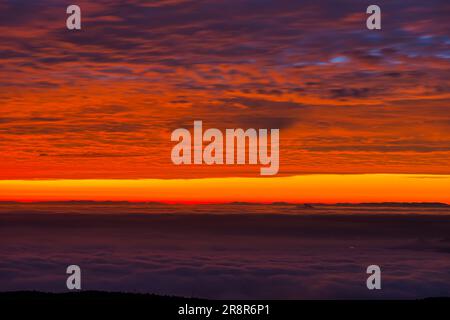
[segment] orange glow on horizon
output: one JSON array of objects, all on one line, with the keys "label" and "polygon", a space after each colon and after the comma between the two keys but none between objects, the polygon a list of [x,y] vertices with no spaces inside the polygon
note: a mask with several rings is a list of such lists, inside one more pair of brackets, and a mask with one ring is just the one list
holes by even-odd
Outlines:
[{"label": "orange glow on horizon", "polygon": [[325,175],[306,175],[287,177],[263,178],[215,178],[193,179],[128,179],[124,180],[116,179],[58,180],[0,180],[0,201],[58,201],[81,200],[106,201],[148,201],[172,203],[201,203],[250,202],[268,203],[272,202],[311,203],[364,202],[441,202],[450,204],[450,175],[377,174],[346,175],[329,174]]}]

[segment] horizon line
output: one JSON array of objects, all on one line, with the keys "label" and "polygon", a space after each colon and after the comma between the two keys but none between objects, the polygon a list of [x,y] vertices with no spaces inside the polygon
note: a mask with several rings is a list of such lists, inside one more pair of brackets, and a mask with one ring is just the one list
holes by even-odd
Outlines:
[{"label": "horizon line", "polygon": [[399,206],[397,205],[406,206],[441,206],[450,207],[450,203],[443,202],[423,201],[406,202],[400,201],[390,201],[368,202],[284,202],[280,201],[266,202],[254,202],[250,201],[244,202],[239,201],[219,202],[209,202],[169,201],[143,201],[135,200],[137,201],[123,200],[106,200],[73,199],[69,200],[0,200],[0,204],[38,204],[69,203],[74,204],[78,203],[81,204],[85,203],[102,204],[144,204],[167,205],[277,205],[296,206],[300,205],[333,206],[355,206],[359,205],[376,206]]}]

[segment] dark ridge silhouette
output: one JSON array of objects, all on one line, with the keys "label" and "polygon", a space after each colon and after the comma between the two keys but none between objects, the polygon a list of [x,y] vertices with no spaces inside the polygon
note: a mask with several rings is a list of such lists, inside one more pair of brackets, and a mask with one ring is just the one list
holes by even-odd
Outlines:
[{"label": "dark ridge silhouette", "polygon": [[[222,304],[231,301],[242,304],[250,302],[255,302],[259,300],[214,300],[190,297],[185,297],[153,294],[149,293],[115,292],[89,290],[85,291],[78,291],[58,293],[35,291],[22,291],[0,292],[0,302],[34,302],[38,303],[47,302],[55,303],[80,302],[103,302],[113,303],[115,302],[122,303],[120,302],[131,303],[129,302],[158,304],[173,303],[178,305],[187,304],[195,305],[201,303]],[[398,300],[396,301],[413,302],[441,302],[450,303],[450,297],[427,297],[422,299]],[[315,302],[319,303],[319,300],[264,300],[259,303],[296,303]],[[393,302],[397,300],[358,300],[358,302],[375,303],[385,301]],[[347,303],[353,300],[328,300],[329,303],[338,302]],[[327,303],[327,300],[321,300],[321,302]]]},{"label": "dark ridge silhouette", "polygon": [[301,205],[297,205],[296,208],[299,209],[314,209],[314,206],[310,204],[304,203],[306,204]]},{"label": "dark ridge silhouette", "polygon": [[[66,293],[50,293],[26,291],[12,292],[0,293],[0,305],[5,313],[10,310],[15,316],[32,313],[34,319],[42,314],[46,319],[55,317],[55,319],[80,319],[91,318],[95,315],[101,315],[100,319],[105,319],[111,316],[116,319],[220,319],[292,319],[292,314],[297,314],[299,309],[305,314],[313,313],[321,317],[340,317],[350,319],[359,318],[369,310],[374,319],[378,319],[387,314],[395,316],[410,317],[419,315],[429,316],[431,311],[437,314],[445,314],[450,298],[443,297],[414,300],[257,300],[212,300],[131,293],[92,291],[86,291]],[[256,315],[240,314],[224,314],[225,305],[266,305],[271,309],[268,314],[263,313]],[[197,307],[206,307],[211,308],[211,314],[207,317],[203,314],[196,315],[190,314],[181,314],[180,310]],[[87,313],[91,317],[86,317]]]},{"label": "dark ridge silhouette", "polygon": [[[450,204],[438,202],[379,202],[357,203],[315,203],[300,203],[278,202],[267,203],[251,202],[244,202],[234,201],[236,202],[220,203],[209,203],[205,204],[199,203],[194,205],[225,205],[278,205],[303,207],[324,206],[358,206],[381,207],[423,207],[440,208],[438,207],[446,208],[450,207]],[[132,205],[135,204],[158,205],[190,205],[192,204],[176,203],[170,203],[147,201],[142,202],[120,201],[106,201],[84,200],[69,200],[65,201],[34,201],[30,202],[12,201],[0,201],[0,205],[17,204],[95,204],[108,204],[112,205],[119,204],[128,204]]]},{"label": "dark ridge silhouette", "polygon": [[181,297],[177,296],[161,295],[146,293],[118,292],[115,292],[88,290],[90,291],[78,291],[59,293],[35,291],[22,291],[0,292],[0,301],[11,300],[33,301],[46,300],[55,300],[59,301],[66,300],[94,300],[98,299],[119,300],[133,300],[140,301],[138,300],[153,301],[161,301],[188,302],[202,301],[202,299],[196,298]]},{"label": "dark ridge silhouette", "polygon": [[271,205],[296,205],[291,203],[285,202],[281,202],[282,201],[278,202],[272,202]]},{"label": "dark ridge silhouette", "polygon": [[438,208],[440,207],[445,208],[450,207],[450,205],[445,203],[435,202],[377,202],[375,203],[336,203],[335,206],[355,206],[384,207],[423,207]]},{"label": "dark ridge silhouette", "polygon": [[[128,300],[129,301],[133,300],[137,302],[164,302],[191,303],[221,301],[191,297],[185,297],[165,295],[160,295],[148,293],[118,292],[99,291],[91,290],[87,290],[85,291],[78,291],[58,293],[51,292],[31,291],[22,291],[0,292],[0,301],[34,301],[38,302],[44,300],[57,302],[59,301],[80,300],[93,301],[97,300],[122,301]],[[422,299],[408,300],[406,301],[437,301],[450,302],[450,297],[427,297]],[[231,300],[235,302],[240,300]],[[333,300],[337,302],[341,300]]]},{"label": "dark ridge silhouette", "polygon": [[0,204],[76,204],[130,204],[144,204],[159,205],[163,205],[166,203],[158,202],[151,202],[153,201],[146,202],[142,202],[120,201],[110,201],[104,200],[106,201],[86,200],[66,200],[62,201],[28,201],[24,202],[20,201],[0,201]]},{"label": "dark ridge silhouette", "polygon": [[260,203],[244,202],[234,201],[236,202],[230,202],[226,204],[235,205],[256,205]]},{"label": "dark ridge silhouette", "polygon": [[0,205],[16,204],[20,204],[22,202],[12,201],[0,201]]}]

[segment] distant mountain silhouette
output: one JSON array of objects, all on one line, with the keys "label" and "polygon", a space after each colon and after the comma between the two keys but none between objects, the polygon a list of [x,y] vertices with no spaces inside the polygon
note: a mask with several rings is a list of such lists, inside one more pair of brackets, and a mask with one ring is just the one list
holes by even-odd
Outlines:
[{"label": "distant mountain silhouette", "polygon": [[[280,205],[289,206],[296,206],[300,208],[312,208],[315,206],[359,206],[382,207],[416,207],[449,208],[450,204],[438,202],[380,202],[358,203],[300,203],[278,202],[267,203],[249,202],[237,202],[201,204],[194,204],[199,206],[206,205],[210,206],[231,205],[272,205],[276,206]],[[0,201],[0,205],[17,204],[47,204],[51,205],[56,204],[66,205],[68,204],[72,205],[83,204],[89,205],[90,204],[99,204],[112,205],[123,204],[136,205],[140,204],[151,205],[177,205],[177,204],[158,202],[141,202],[119,201],[106,201],[84,200],[69,200],[67,201],[43,201],[29,202],[7,201]],[[178,204],[183,206],[183,203]]]},{"label": "distant mountain silhouette", "polygon": [[336,203],[335,206],[365,206],[378,207],[382,206],[391,207],[434,207],[432,208],[441,207],[450,207],[450,205],[444,203],[436,202],[378,202],[374,203]]},{"label": "distant mountain silhouette", "polygon": [[306,203],[305,204],[299,205],[296,206],[297,209],[314,209],[314,206],[310,204]]}]

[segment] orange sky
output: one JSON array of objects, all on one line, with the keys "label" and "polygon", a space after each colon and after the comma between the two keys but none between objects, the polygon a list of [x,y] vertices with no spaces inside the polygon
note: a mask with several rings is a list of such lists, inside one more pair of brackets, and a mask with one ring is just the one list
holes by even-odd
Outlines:
[{"label": "orange sky", "polygon": [[[438,177],[450,174],[450,111],[448,33],[445,27],[448,17],[440,10],[420,1],[412,1],[401,17],[385,14],[382,31],[370,32],[365,28],[365,12],[349,0],[334,10],[327,10],[325,3],[275,2],[257,6],[246,0],[229,7],[226,1],[192,3],[180,0],[147,2],[134,0],[125,5],[115,0],[103,0],[98,2],[78,1],[83,13],[83,30],[71,33],[64,27],[65,7],[38,1],[19,8],[14,2],[0,4],[3,15],[0,30],[0,177],[3,181],[1,198],[27,199],[53,197],[73,198],[85,196],[78,188],[90,190],[101,199],[110,196],[103,185],[110,182],[114,197],[167,199],[153,190],[167,183],[171,190],[178,190],[184,185],[181,180],[132,180],[137,179],[167,179],[227,177],[258,177],[260,166],[173,166],[170,158],[172,130],[181,127],[192,128],[193,120],[202,120],[205,128],[280,128],[280,178],[308,174],[363,174],[370,173],[417,174],[435,178],[401,180],[398,190],[387,187],[374,188],[373,179],[380,176],[363,176],[358,188],[339,188],[351,175],[300,176],[301,195],[292,196],[292,200],[306,199],[330,202],[341,199],[360,201],[375,198],[384,201],[409,198],[423,201],[436,198],[449,202],[440,192],[449,179]],[[290,178],[276,180],[266,179],[244,180],[246,185],[265,186],[266,191],[249,190],[251,199],[267,200],[288,197],[289,191],[277,193],[269,187],[278,180],[281,190],[298,190]],[[227,180],[205,179],[198,184],[224,185],[220,199],[240,200],[242,189]],[[216,199],[195,188],[182,199]],[[135,194],[133,187],[143,181],[148,191]],[[320,183],[320,187],[305,188],[305,177],[317,177],[307,183]],[[34,181],[40,179],[66,179],[45,185]],[[90,181],[102,181],[102,188],[91,190]],[[383,12],[396,12],[386,1]],[[357,192],[362,185],[368,194],[359,197]],[[329,184],[330,194],[320,191]],[[18,185],[16,180],[34,180]],[[67,179],[82,179],[73,181],[74,190]],[[177,194],[170,192],[172,199],[177,200]],[[426,188],[418,182],[429,181]],[[411,181],[416,189],[408,190]]]},{"label": "orange sky", "polygon": [[295,203],[311,202],[316,203],[359,202],[439,202],[450,203],[449,187],[450,183],[450,175],[410,175],[388,174],[368,174],[364,175],[311,175],[271,178],[220,178],[186,179],[98,180],[18,180],[0,181],[0,200],[25,201],[55,201],[72,200],[121,201],[146,201],[203,203],[240,201],[245,202],[270,202],[279,201]]}]

